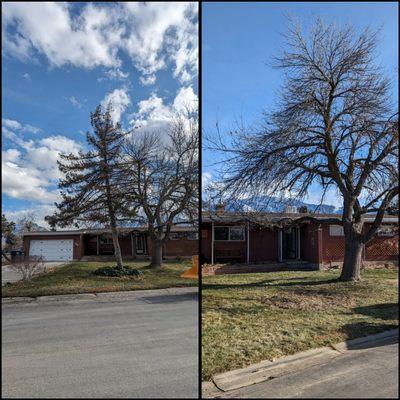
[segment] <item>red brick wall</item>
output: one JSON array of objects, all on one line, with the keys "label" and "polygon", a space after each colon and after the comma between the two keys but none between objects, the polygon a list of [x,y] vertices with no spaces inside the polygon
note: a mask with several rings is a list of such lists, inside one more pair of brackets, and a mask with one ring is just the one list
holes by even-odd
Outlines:
[{"label": "red brick wall", "polygon": [[[198,240],[189,240],[186,238],[180,238],[176,240],[170,240],[165,243],[163,247],[163,257],[190,257],[194,255],[198,254]],[[151,239],[147,236],[147,243],[148,255],[151,256],[152,252],[152,246]]]},{"label": "red brick wall", "polygon": [[212,237],[211,224],[203,224],[200,231],[201,249],[201,254],[200,263],[211,263],[211,249]]},{"label": "red brick wall", "polygon": [[[398,236],[376,236],[367,244],[362,258],[367,261],[394,261],[398,259],[398,254],[399,250],[398,243]],[[323,262],[327,263],[331,261],[343,261],[344,256],[345,242],[343,236],[329,236],[329,225],[325,225],[322,227],[323,231]],[[365,229],[369,229],[367,225]]]},{"label": "red brick wall", "polygon": [[278,260],[278,231],[273,229],[255,229],[250,231],[250,243],[249,247],[250,251],[250,262],[259,262],[274,261]]},{"label": "red brick wall", "polygon": [[393,261],[398,259],[399,248],[398,235],[391,237],[377,236],[373,239],[366,245],[365,250],[364,259],[367,261]]},{"label": "red brick wall", "polygon": [[329,225],[322,225],[322,245],[323,253],[322,257],[324,262],[337,261],[343,261],[345,244],[344,237],[342,236],[330,236],[330,231]]},{"label": "red brick wall", "polygon": [[182,257],[186,257],[198,254],[198,240],[189,240],[186,238],[180,238],[176,240],[169,240],[165,245],[163,251],[163,255],[167,257],[176,257],[180,256]]},{"label": "red brick wall", "polygon": [[308,261],[312,263],[319,264],[321,261],[322,256],[321,251],[321,239],[322,233],[320,229],[317,224],[308,224],[300,227],[300,258],[303,260]]},{"label": "red brick wall", "polygon": [[29,255],[30,241],[33,240],[53,240],[72,239],[74,240],[73,253],[73,259],[78,260],[82,257],[83,253],[83,247],[80,235],[56,235],[52,236],[43,234],[45,235],[28,236],[24,236],[23,243],[23,249],[26,255]]},{"label": "red brick wall", "polygon": [[119,238],[119,242],[121,250],[122,255],[125,256],[132,256],[132,249],[131,236],[129,235],[125,235],[127,236],[120,236]]}]

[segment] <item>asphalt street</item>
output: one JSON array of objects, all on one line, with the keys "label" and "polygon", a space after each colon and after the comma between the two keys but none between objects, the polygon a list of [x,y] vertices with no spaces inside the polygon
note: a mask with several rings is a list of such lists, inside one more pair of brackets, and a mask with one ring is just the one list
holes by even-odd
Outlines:
[{"label": "asphalt street", "polygon": [[57,398],[100,398],[198,398],[198,302],[197,293],[175,294],[143,297],[126,300],[79,301],[64,303],[9,305],[3,306],[2,343],[2,398]]},{"label": "asphalt street", "polygon": [[317,399],[324,398],[398,398],[398,338],[376,347],[351,350],[324,364],[305,369],[295,373],[282,376],[267,381],[220,394],[220,397],[239,398],[313,398]]}]

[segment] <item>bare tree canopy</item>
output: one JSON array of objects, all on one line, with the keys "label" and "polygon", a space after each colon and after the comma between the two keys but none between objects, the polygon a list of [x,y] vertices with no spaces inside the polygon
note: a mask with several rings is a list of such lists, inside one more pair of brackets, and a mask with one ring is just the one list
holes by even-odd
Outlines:
[{"label": "bare tree canopy", "polygon": [[[362,248],[373,237],[381,223],[385,212],[393,205],[398,192],[398,120],[397,107],[391,103],[391,84],[384,72],[375,62],[378,39],[378,34],[367,29],[359,34],[350,26],[340,27],[317,20],[307,36],[294,23],[286,34],[286,47],[282,54],[275,59],[275,66],[284,72],[284,81],[275,111],[266,114],[256,129],[242,126],[230,134],[230,144],[220,138],[210,140],[210,147],[227,155],[221,178],[222,190],[226,196],[253,194],[283,194],[289,192],[297,198],[303,198],[309,191],[312,184],[318,183],[322,189],[322,196],[330,188],[337,188],[343,198],[343,221],[346,245],[342,279],[358,280]],[[363,224],[363,214],[376,211],[375,221],[367,229]]]},{"label": "bare tree canopy", "polygon": [[127,140],[124,149],[125,166],[124,181],[125,188],[139,204],[148,227],[149,236],[152,241],[152,266],[160,266],[162,262],[162,245],[169,239],[172,226],[183,224],[197,224],[198,206],[198,128],[197,119],[177,117],[169,127],[167,132],[162,133],[168,137],[167,141],[162,142],[159,135],[152,133],[146,133],[142,135],[134,135],[131,140]]}]

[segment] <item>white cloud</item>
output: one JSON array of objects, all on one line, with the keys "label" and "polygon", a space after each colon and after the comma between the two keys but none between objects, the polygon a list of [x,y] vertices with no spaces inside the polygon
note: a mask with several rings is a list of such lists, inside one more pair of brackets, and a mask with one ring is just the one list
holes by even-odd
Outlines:
[{"label": "white cloud", "polygon": [[22,128],[22,126],[18,121],[14,120],[6,119],[2,119],[2,125],[8,128],[18,130]]},{"label": "white cloud", "polygon": [[29,124],[25,124],[27,125],[24,125],[22,130],[28,132],[30,132],[35,134],[41,131],[41,129],[33,126]]},{"label": "white cloud", "polygon": [[143,127],[143,129],[154,131],[160,130],[168,124],[179,114],[185,114],[186,111],[193,110],[197,110],[198,99],[191,86],[180,89],[171,105],[164,104],[164,100],[153,92],[148,99],[143,100],[138,103],[138,111],[132,115],[133,119],[129,122],[133,125],[139,125]]},{"label": "white cloud", "polygon": [[128,78],[129,77],[129,73],[128,72],[124,72],[118,68],[114,68],[116,69],[111,69],[107,71],[105,73],[108,78],[114,80],[123,80]]},{"label": "white cloud", "polygon": [[137,2],[125,2],[124,5],[129,14],[133,30],[125,41],[125,49],[131,56],[136,68],[144,74],[142,83],[147,84],[155,79],[154,74],[165,67],[167,55],[175,62],[175,75],[179,77],[185,75],[184,81],[190,79],[189,74],[195,72],[192,67],[194,51],[197,65],[197,49],[191,46],[197,43],[197,28],[193,21],[197,13],[197,3],[192,2],[150,2],[145,4]]},{"label": "white cloud", "polygon": [[9,149],[5,151],[4,151],[2,155],[5,161],[10,162],[17,162],[21,154],[17,149]]},{"label": "white cloud", "polygon": [[129,105],[130,103],[130,99],[126,88],[122,88],[120,89],[116,89],[112,92],[108,93],[102,101],[101,104],[103,108],[106,108],[110,102],[112,108],[112,112],[111,114],[114,122],[120,122],[121,116]]},{"label": "white cloud", "polygon": [[154,84],[156,81],[156,76],[155,74],[151,74],[149,75],[148,75],[140,77],[140,81],[142,85],[146,86],[150,86]]},{"label": "white cloud", "polygon": [[198,101],[198,97],[197,96],[194,92],[192,87],[190,86],[188,87],[184,87],[179,90],[174,100],[173,107],[177,112],[184,112],[188,110],[197,110]]},{"label": "white cloud", "polygon": [[29,74],[30,73],[24,73],[22,76],[23,78],[27,80],[31,80],[31,78]]},{"label": "white cloud", "polygon": [[63,136],[52,136],[35,141],[24,142],[20,137],[19,143],[20,149],[12,148],[2,152],[2,189],[4,193],[13,198],[39,202],[45,204],[50,204],[59,199],[59,194],[56,186],[61,175],[58,169],[57,162],[60,152],[71,152],[76,154],[80,150],[80,145],[74,141]]},{"label": "white cloud", "polygon": [[76,107],[80,109],[82,106],[82,104],[77,100],[75,96],[70,96],[68,99],[71,104]]},{"label": "white cloud", "polygon": [[46,228],[50,228],[46,221],[44,220],[45,216],[53,214],[56,208],[52,205],[43,204],[39,204],[25,209],[15,210],[8,210],[4,212],[8,220],[17,221],[23,217],[32,216],[34,217],[34,222],[41,226]]},{"label": "white cloud", "polygon": [[2,129],[6,136],[12,136],[15,134],[14,131],[37,133],[40,132],[40,129],[29,124],[24,125],[19,122],[15,120],[6,119],[2,119]]},{"label": "white cloud", "polygon": [[205,190],[209,187],[210,183],[211,185],[213,181],[212,173],[208,171],[206,171],[202,173],[202,189]]},{"label": "white cloud", "polygon": [[17,58],[33,62],[38,54],[43,55],[53,67],[68,65],[90,69],[100,66],[111,68],[109,72],[111,79],[125,79],[127,75],[118,68],[121,64],[118,52],[124,52],[129,55],[134,65],[141,73],[140,82],[145,85],[151,85],[155,83],[157,72],[172,63],[174,76],[186,85],[197,75],[198,46],[197,3],[193,2],[127,2],[104,5],[100,3],[86,3],[79,15],[72,14],[71,5],[65,2],[7,2],[3,8],[4,44],[5,51]]},{"label": "white cloud", "polygon": [[[105,9],[88,4],[77,18],[72,18],[68,4],[63,2],[7,2],[3,8],[3,22],[5,33],[5,49],[18,58],[29,59],[37,52],[45,56],[51,65],[59,67],[68,64],[88,68],[99,66],[118,66],[120,62],[116,55],[117,50],[116,45],[122,32],[113,17],[113,12],[107,13]],[[9,27],[15,28],[16,34],[10,34]]]}]

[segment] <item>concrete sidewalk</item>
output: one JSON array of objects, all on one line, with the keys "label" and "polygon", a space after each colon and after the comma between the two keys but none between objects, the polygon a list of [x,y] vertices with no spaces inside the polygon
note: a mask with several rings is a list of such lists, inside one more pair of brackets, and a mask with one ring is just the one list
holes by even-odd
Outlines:
[{"label": "concrete sidewalk", "polygon": [[[213,382],[203,383],[203,397],[208,398],[232,397],[245,398],[270,398],[297,397],[320,398],[326,397],[343,398],[357,397],[362,398],[385,397],[397,397],[398,387],[397,375],[398,371],[397,357],[398,341],[398,329],[348,341],[329,347],[311,350],[282,358],[274,362],[267,361],[253,365],[249,367],[213,376]],[[385,386],[381,386],[380,382],[385,382]]]},{"label": "concrete sidewalk", "polygon": [[172,288],[141,290],[110,292],[90,293],[59,295],[55,295],[32,297],[14,297],[2,298],[2,306],[6,307],[17,304],[22,305],[35,305],[57,303],[57,304],[82,302],[85,301],[93,301],[97,302],[101,301],[105,302],[114,301],[120,301],[138,299],[149,297],[160,297],[198,293],[198,287],[172,287]]}]

